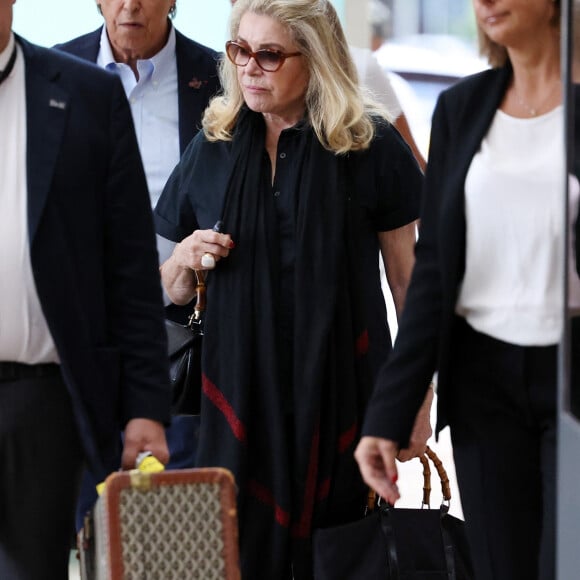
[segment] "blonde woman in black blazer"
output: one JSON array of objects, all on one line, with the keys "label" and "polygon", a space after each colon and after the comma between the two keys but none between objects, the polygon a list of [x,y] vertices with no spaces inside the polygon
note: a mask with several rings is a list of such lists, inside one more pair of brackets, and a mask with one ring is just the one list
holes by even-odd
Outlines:
[{"label": "blonde woman in black blazer", "polygon": [[391,502],[398,500],[395,457],[406,446],[433,373],[438,370],[438,430],[450,425],[459,484],[477,580],[554,579],[554,515],[557,349],[562,322],[559,316],[563,257],[563,229],[558,219],[564,182],[564,161],[560,146],[563,127],[559,49],[559,0],[473,0],[483,50],[494,68],[464,80],[441,95],[435,111],[415,267],[394,350],[381,373],[365,419],[362,439],[355,454],[365,481]]}]

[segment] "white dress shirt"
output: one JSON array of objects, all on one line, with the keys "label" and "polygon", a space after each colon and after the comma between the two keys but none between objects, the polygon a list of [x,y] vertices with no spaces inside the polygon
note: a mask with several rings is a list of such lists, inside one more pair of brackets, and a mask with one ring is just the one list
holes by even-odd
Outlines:
[{"label": "white dress shirt", "polygon": [[[27,215],[27,176],[26,153],[27,126],[25,76],[25,66],[22,50],[18,47],[17,57],[13,70],[0,86],[0,328],[0,360],[33,364],[59,361],[55,346],[42,311],[31,267]],[[14,47],[15,40],[13,34],[7,46],[0,54],[0,70],[4,70]]]},{"label": "white dress shirt", "polygon": [[103,26],[97,63],[101,67],[116,72],[120,77],[130,104],[139,147],[145,170],[152,206],[156,205],[168,177],[180,158],[177,67],[175,52],[175,30],[172,26],[166,45],[155,55],[149,59],[137,61],[138,81],[129,66],[115,61],[105,26]]}]

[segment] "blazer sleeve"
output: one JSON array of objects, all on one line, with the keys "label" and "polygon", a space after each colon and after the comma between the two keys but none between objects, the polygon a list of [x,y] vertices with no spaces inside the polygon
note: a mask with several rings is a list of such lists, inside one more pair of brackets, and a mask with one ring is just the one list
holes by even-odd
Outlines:
[{"label": "blazer sleeve", "polygon": [[170,393],[166,338],[161,288],[153,223],[146,180],[134,131],[131,113],[120,82],[115,79],[111,110],[109,137],[110,157],[104,202],[105,252],[104,262],[108,325],[112,343],[119,349],[121,364],[121,419],[123,423],[135,417],[149,418],[165,422],[169,420]]},{"label": "blazer sleeve", "polygon": [[442,195],[449,135],[448,112],[443,94],[438,101],[433,118],[429,161],[424,184],[419,237],[416,247],[416,261],[411,280],[393,351],[379,373],[363,426],[362,434],[381,437],[398,442],[404,448],[408,443],[416,414],[424,398],[437,364],[442,306],[442,288],[439,255],[439,237]]}]

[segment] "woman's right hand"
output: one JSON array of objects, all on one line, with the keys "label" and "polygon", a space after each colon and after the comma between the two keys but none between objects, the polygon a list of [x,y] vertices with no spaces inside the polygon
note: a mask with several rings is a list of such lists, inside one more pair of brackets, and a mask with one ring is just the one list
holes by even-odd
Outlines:
[{"label": "woman's right hand", "polygon": [[354,455],[364,481],[384,499],[393,505],[400,497],[399,491],[396,484],[398,476],[396,462],[396,458],[399,450],[396,442],[382,438],[365,436],[361,438]]},{"label": "woman's right hand", "polygon": [[[168,296],[174,304],[184,305],[189,303],[195,295],[196,281],[194,270],[201,270],[212,269],[219,260],[228,256],[235,245],[229,234],[218,233],[212,229],[206,230],[196,230],[176,245],[171,256],[163,263],[160,269],[163,286]],[[212,257],[211,268],[203,265],[202,260],[205,254]]]},{"label": "woman's right hand", "polygon": [[203,270],[212,269],[216,266],[211,267],[203,266],[202,261],[204,255],[211,255],[216,263],[221,259],[227,257],[230,251],[235,245],[229,234],[225,234],[217,232],[212,229],[206,230],[196,230],[191,234],[176,245],[171,258],[175,260],[176,266],[183,269],[196,270]]}]

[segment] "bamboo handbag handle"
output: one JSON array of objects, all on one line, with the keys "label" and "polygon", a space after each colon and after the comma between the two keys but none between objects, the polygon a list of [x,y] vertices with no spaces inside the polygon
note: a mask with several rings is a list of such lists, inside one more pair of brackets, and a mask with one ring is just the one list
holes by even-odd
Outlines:
[{"label": "bamboo handbag handle", "polygon": [[430,506],[431,480],[431,471],[429,461],[430,459],[437,471],[441,484],[443,500],[449,503],[451,499],[450,482],[446,471],[440,459],[434,451],[427,446],[425,454],[419,458],[423,466],[424,487],[423,488],[423,505],[428,507]]},{"label": "bamboo handbag handle", "polygon": [[[431,482],[431,470],[429,460],[433,463],[440,479],[443,499],[445,502],[449,503],[451,499],[450,482],[446,471],[438,455],[427,445],[425,454],[419,457],[423,468],[423,496],[422,505],[430,508]],[[370,487],[368,488],[367,503],[365,514],[372,512],[375,508],[377,501],[377,493]]]}]

